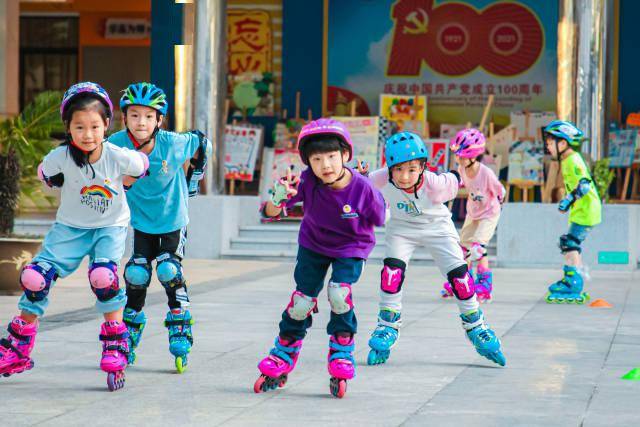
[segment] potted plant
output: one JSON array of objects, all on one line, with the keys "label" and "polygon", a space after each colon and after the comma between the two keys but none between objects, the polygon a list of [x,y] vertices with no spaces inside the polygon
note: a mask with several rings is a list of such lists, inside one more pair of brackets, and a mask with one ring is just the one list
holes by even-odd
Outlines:
[{"label": "potted plant", "polygon": [[28,263],[38,250],[41,244],[41,239],[16,236],[13,233],[14,221],[19,202],[29,200],[41,207],[44,202],[52,203],[52,198],[44,194],[42,186],[37,177],[37,167],[47,153],[53,148],[54,142],[51,136],[52,132],[62,130],[58,112],[61,94],[57,92],[43,92],[17,116],[0,121],[0,293],[20,293],[19,275],[23,266]]},{"label": "potted plant", "polygon": [[610,162],[610,158],[604,158],[595,162],[592,173],[596,186],[599,195],[603,203],[607,203],[609,200],[609,188],[613,180],[615,175],[613,171],[609,167]]}]

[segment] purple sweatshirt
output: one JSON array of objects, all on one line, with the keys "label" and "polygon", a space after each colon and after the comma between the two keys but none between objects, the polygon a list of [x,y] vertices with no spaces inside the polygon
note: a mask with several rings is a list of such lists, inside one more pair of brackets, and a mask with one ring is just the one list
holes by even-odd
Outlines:
[{"label": "purple sweatshirt", "polygon": [[301,175],[297,195],[288,201],[287,206],[290,207],[299,202],[303,203],[304,215],[300,229],[298,241],[299,245],[326,256],[336,258],[359,258],[366,259],[375,246],[374,226],[382,226],[385,221],[385,204],[382,194],[373,187],[369,179],[350,169],[352,176],[350,183],[343,189],[335,190],[325,185],[314,175],[309,167]]}]

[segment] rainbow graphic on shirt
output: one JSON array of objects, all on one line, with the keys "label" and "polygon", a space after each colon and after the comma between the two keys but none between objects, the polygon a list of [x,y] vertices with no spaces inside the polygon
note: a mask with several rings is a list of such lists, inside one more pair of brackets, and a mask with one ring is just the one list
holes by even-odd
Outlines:
[{"label": "rainbow graphic on shirt", "polygon": [[82,196],[97,196],[101,197],[105,199],[113,199],[113,194],[111,190],[107,188],[97,185],[92,185],[90,186],[86,186],[82,188],[80,192]]}]

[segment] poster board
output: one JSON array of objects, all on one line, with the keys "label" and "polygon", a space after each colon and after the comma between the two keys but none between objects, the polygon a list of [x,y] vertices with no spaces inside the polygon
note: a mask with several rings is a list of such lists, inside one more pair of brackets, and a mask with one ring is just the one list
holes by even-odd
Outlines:
[{"label": "poster board", "polygon": [[448,169],[449,161],[449,140],[440,138],[441,139],[431,139],[425,140],[425,144],[427,147],[429,153],[428,168],[431,172],[440,173],[444,172]]},{"label": "poster board", "polygon": [[408,131],[416,133],[422,136],[426,135],[427,129],[427,99],[425,95],[417,96],[386,94],[380,94],[379,106],[379,115],[397,123],[398,127],[398,132],[404,131]]},{"label": "poster board", "polygon": [[387,119],[383,117],[374,116],[368,117],[352,117],[338,116],[333,118],[343,123],[347,128],[350,134],[353,144],[353,159],[348,165],[354,168],[356,159],[365,162],[370,165],[371,170],[381,167],[385,141],[391,134],[391,128]]},{"label": "poster board", "polygon": [[534,111],[530,112],[520,111],[512,111],[510,115],[511,124],[509,125],[516,128],[516,138],[521,140],[530,139],[540,140],[539,130],[544,127],[552,121],[557,119],[556,113],[552,111]]},{"label": "poster board", "polygon": [[490,153],[494,155],[499,156],[503,159],[508,159],[509,155],[509,150],[512,144],[515,142],[517,129],[514,125],[509,125],[498,132],[494,134],[494,136],[488,139],[487,143],[487,147]]},{"label": "poster board", "polygon": [[241,124],[243,125],[226,125],[225,129],[224,138],[225,157],[224,166],[225,179],[251,182],[253,179],[258,153],[262,144],[264,131],[261,126],[249,125]]},{"label": "poster board", "polygon": [[544,152],[543,143],[540,141],[515,141],[509,150],[508,184],[526,187],[525,186],[541,185],[544,179],[543,160]]},{"label": "poster board", "polygon": [[611,160],[609,165],[611,168],[622,167],[630,167],[634,161],[635,149],[636,151],[638,136],[638,129],[619,129],[609,133],[608,156]]},{"label": "poster board", "polygon": [[466,128],[466,125],[462,124],[446,124],[444,123],[440,125],[440,138],[449,140],[453,139],[458,132]]}]

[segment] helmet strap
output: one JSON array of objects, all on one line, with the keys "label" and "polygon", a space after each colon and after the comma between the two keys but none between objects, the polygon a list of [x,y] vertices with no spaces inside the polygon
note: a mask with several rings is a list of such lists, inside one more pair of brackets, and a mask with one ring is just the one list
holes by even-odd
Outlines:
[{"label": "helmet strap", "polygon": [[127,128],[126,126],[127,134],[129,138],[133,144],[135,149],[138,151],[140,150],[147,145],[154,139],[157,134],[159,130],[159,126],[156,126],[150,137],[145,142],[137,140],[133,134],[128,127]]},{"label": "helmet strap", "polygon": [[332,182],[330,183],[324,183],[323,181],[323,185],[327,186],[331,186],[338,182],[344,178],[346,174],[346,167],[345,169],[344,164],[343,162],[341,172],[338,178]]}]

